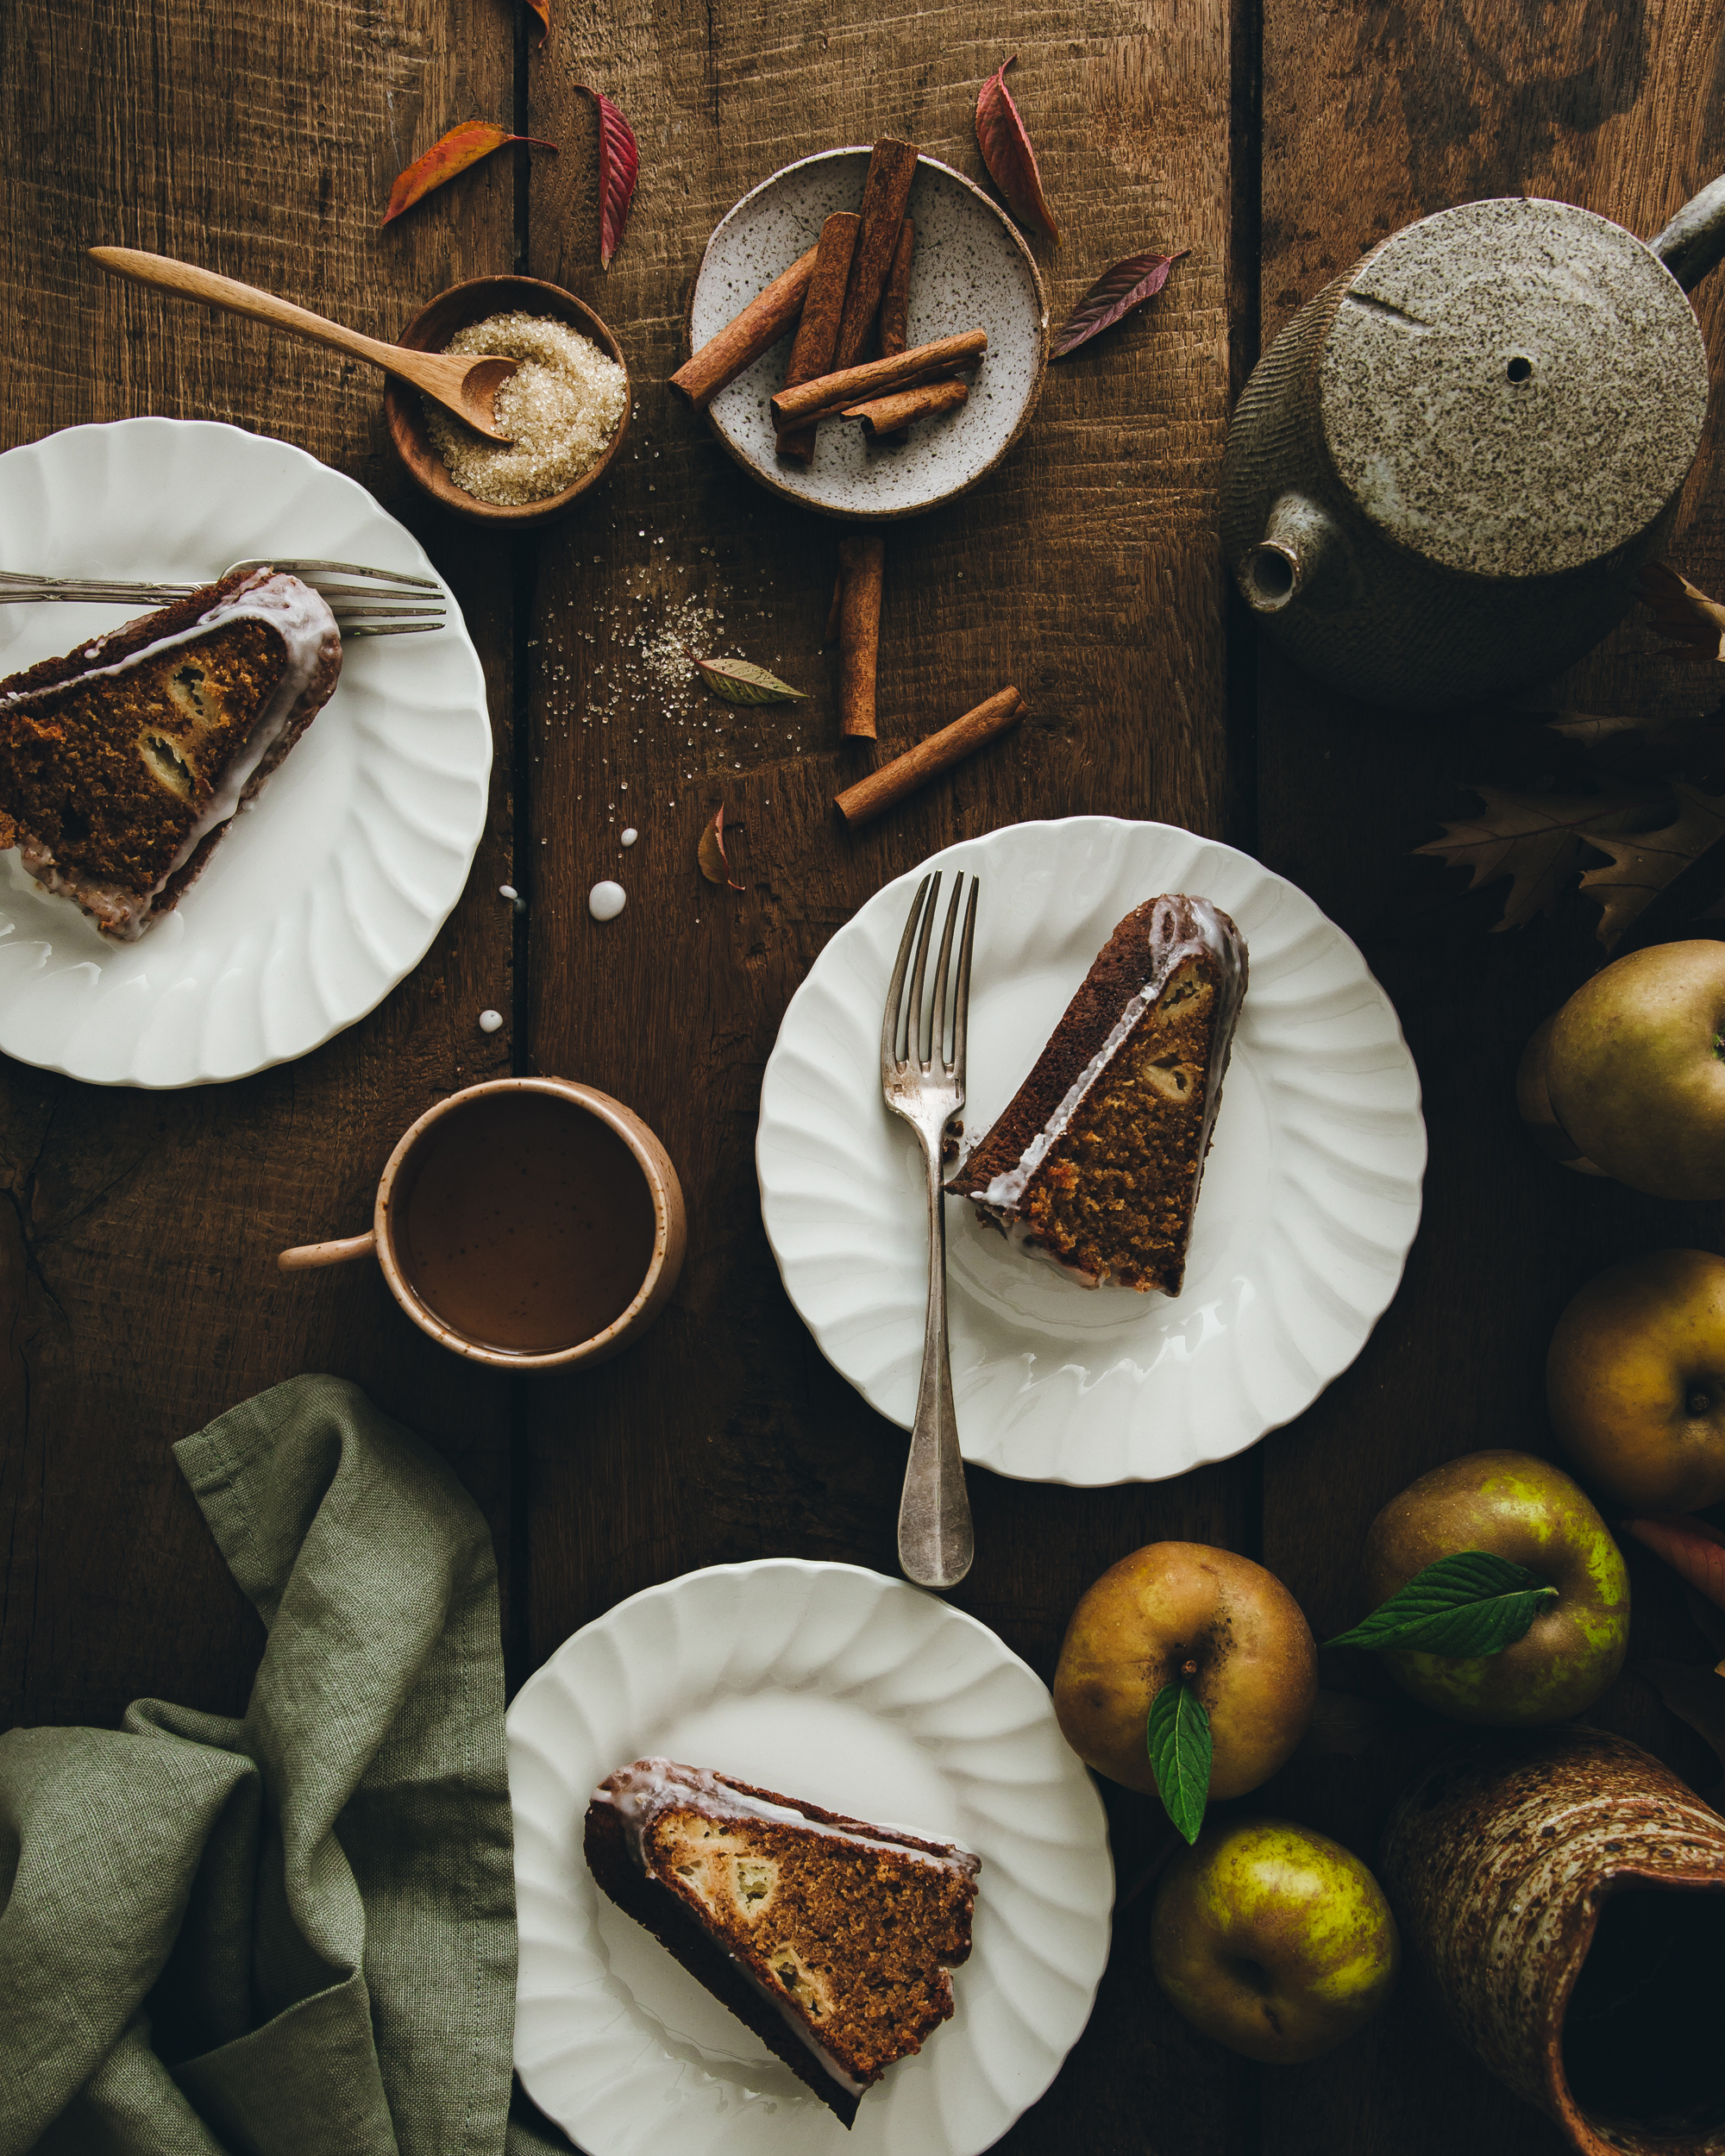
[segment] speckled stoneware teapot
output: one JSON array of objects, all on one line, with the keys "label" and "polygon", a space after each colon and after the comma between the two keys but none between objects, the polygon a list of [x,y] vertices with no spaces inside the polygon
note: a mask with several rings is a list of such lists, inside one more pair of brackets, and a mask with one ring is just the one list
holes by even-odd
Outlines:
[{"label": "speckled stoneware teapot", "polygon": [[1631,578],[1665,542],[1702,435],[1709,390],[1707,349],[1687,294],[1725,254],[1725,176],[1691,201],[1650,245],[1606,218],[1565,204],[1518,197],[1469,203],[1421,220],[1388,238],[1300,309],[1256,367],[1230,425],[1222,478],[1222,534],[1229,567],[1267,631],[1321,680],[1367,699],[1431,711],[1535,682],[1569,664],[1599,640],[1632,604]]}]

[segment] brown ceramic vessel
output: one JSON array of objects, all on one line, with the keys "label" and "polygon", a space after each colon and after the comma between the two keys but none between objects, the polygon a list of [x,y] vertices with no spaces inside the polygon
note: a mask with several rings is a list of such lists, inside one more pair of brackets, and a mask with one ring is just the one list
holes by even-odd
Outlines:
[{"label": "brown ceramic vessel", "polygon": [[[568,487],[540,500],[512,506],[486,503],[456,486],[431,442],[419,392],[392,377],[386,384],[383,404],[391,439],[411,477],[432,498],[471,522],[518,529],[538,525],[563,516],[605,475],[627,435],[633,404],[633,381],[627,384],[623,417],[601,458]],[[591,340],[628,373],[627,363],[618,338],[597,314],[573,294],[542,280],[511,274],[465,280],[440,294],[411,320],[396,342],[408,348],[441,352],[457,331],[499,313],[513,311],[558,319]]]},{"label": "brown ceramic vessel", "polygon": [[1515,2093],[1548,2113],[1583,2156],[1718,2156],[1725,2148],[1725,2046],[1718,2043],[1715,1971],[1725,1965],[1725,1821],[1659,1763],[1627,1741],[1591,1728],[1573,1727],[1479,1739],[1449,1754],[1409,1789],[1389,1821],[1379,1870],[1410,1957],[1431,1978],[1459,2036]]},{"label": "brown ceramic vessel", "polygon": [[[607,1094],[568,1080],[532,1078],[492,1081],[457,1092],[436,1104],[407,1129],[389,1156],[378,1187],[373,1227],[364,1234],[283,1250],[276,1261],[280,1270],[295,1271],[336,1265],[376,1255],[392,1294],[412,1321],[442,1345],[468,1358],[505,1369],[563,1368],[605,1362],[637,1338],[657,1317],[676,1285],[687,1248],[687,1218],[679,1177],[662,1143],[638,1115]],[[474,1101],[513,1092],[530,1092],[568,1102],[573,1112],[593,1115],[620,1138],[638,1166],[652,1204],[654,1229],[650,1258],[636,1294],[617,1318],[593,1336],[544,1351],[509,1351],[467,1336],[441,1317],[417,1293],[403,1263],[396,1200],[409,1188],[409,1169],[417,1167],[429,1135]]]}]

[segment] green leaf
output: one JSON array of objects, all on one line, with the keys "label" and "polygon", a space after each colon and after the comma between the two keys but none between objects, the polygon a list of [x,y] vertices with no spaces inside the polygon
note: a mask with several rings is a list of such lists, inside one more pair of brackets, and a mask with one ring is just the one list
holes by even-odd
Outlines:
[{"label": "green leaf", "polygon": [[807,700],[806,693],[795,690],[763,668],[746,661],[732,658],[696,659],[693,661],[708,689],[729,703],[742,705],[756,705],[794,700]]},{"label": "green leaf", "polygon": [[1375,1651],[1398,1647],[1455,1658],[1475,1658],[1497,1653],[1524,1636],[1540,1611],[1557,1596],[1559,1590],[1525,1568],[1487,1551],[1467,1551],[1442,1558],[1427,1566],[1357,1626],[1324,1644],[1329,1646],[1356,1646]]},{"label": "green leaf", "polygon": [[1157,1789],[1170,1817],[1189,1844],[1195,1841],[1203,1822],[1210,1777],[1212,1740],[1208,1712],[1194,1690],[1182,1679],[1164,1685],[1152,1700],[1146,1725],[1146,1745]]}]

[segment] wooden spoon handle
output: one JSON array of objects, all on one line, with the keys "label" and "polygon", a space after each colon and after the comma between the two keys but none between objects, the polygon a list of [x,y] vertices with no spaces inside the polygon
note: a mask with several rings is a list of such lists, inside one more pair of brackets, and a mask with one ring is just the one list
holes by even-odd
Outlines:
[{"label": "wooden spoon handle", "polygon": [[88,252],[103,268],[122,277],[262,323],[397,373],[405,354],[401,348],[355,333],[258,288],[166,257],[129,248],[96,247]]}]

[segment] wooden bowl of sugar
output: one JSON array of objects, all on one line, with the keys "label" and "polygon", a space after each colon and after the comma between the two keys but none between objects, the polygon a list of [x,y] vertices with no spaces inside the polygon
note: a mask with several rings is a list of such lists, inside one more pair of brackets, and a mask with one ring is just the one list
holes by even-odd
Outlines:
[{"label": "wooden bowl of sugar", "polygon": [[[563,517],[605,475],[625,438],[632,407],[632,385],[617,336],[595,312],[571,293],[541,279],[501,275],[465,280],[437,296],[407,323],[398,342],[411,348],[439,352],[452,348],[503,353],[523,360],[521,371],[499,391],[496,415],[500,431],[515,433],[515,442],[505,450],[440,411],[431,417],[417,390],[392,377],[386,382],[384,406],[391,438],[410,475],[425,493],[461,517],[482,524],[524,528]],[[470,333],[508,317],[509,327],[475,340]]]}]

